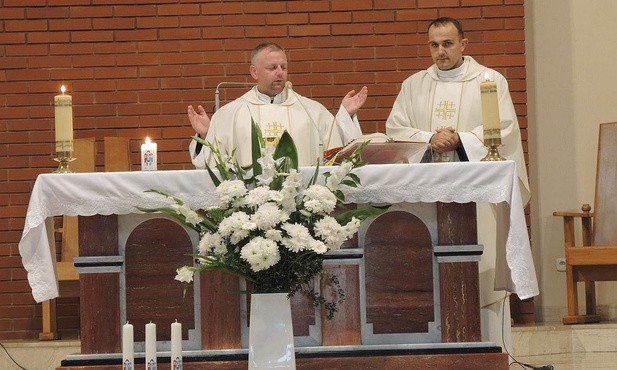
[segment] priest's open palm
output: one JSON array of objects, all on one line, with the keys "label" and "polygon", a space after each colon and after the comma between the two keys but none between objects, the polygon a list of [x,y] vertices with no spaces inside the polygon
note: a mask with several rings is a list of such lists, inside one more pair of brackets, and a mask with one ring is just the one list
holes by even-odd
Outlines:
[{"label": "priest's open palm", "polygon": [[189,105],[187,111],[189,120],[193,128],[200,136],[205,137],[209,129],[210,123],[210,119],[206,113],[204,108],[199,104],[196,112],[192,105]]},{"label": "priest's open palm", "polygon": [[343,106],[349,114],[349,115],[353,117],[366,101],[368,93],[368,87],[364,86],[358,93],[354,90],[349,91],[343,99],[342,104]]}]

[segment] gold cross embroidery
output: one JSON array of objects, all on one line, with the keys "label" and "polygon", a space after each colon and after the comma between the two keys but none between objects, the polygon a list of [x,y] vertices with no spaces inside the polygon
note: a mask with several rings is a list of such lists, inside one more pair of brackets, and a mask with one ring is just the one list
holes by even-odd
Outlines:
[{"label": "gold cross embroidery", "polygon": [[453,118],[456,111],[456,108],[454,103],[449,101],[443,101],[439,103],[435,109],[435,114],[437,119],[446,120]]},{"label": "gold cross embroidery", "polygon": [[283,125],[278,122],[271,122],[265,124],[263,128],[263,139],[265,140],[265,144],[266,148],[274,149],[278,143],[281,136],[284,130]]}]

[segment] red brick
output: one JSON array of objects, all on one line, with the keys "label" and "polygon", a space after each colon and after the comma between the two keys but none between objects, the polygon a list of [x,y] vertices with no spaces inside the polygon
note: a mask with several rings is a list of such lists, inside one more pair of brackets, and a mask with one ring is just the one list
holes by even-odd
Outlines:
[{"label": "red brick", "polygon": [[162,16],[177,15],[182,16],[191,15],[195,15],[200,14],[201,9],[199,4],[184,4],[179,6],[177,5],[159,5],[157,13]]},{"label": "red brick", "polygon": [[331,7],[332,11],[351,10],[357,11],[358,10],[365,10],[373,8],[373,0],[356,0],[352,1],[344,0],[331,0]]},{"label": "red brick", "polygon": [[70,18],[88,18],[111,17],[113,14],[113,7],[107,6],[72,6],[70,9]]},{"label": "red brick", "polygon": [[20,19],[18,20],[4,20],[4,31],[10,32],[29,31],[44,31],[48,29],[48,20],[28,20]]},{"label": "red brick", "polygon": [[92,20],[91,28],[95,30],[109,30],[132,29],[136,29],[136,20],[132,18],[96,18]]},{"label": "red brick", "polygon": [[28,7],[26,10],[26,18],[33,19],[39,18],[40,19],[64,18],[68,18],[69,14],[69,7],[46,7],[42,8]]},{"label": "red brick", "polygon": [[37,44],[42,43],[46,44],[57,43],[65,43],[69,41],[69,32],[29,32],[27,35],[27,42],[31,44]]}]

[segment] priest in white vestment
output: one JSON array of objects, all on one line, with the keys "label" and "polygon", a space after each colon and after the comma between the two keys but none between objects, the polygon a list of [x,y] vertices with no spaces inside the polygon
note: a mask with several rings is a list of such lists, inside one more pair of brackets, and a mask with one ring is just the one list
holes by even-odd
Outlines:
[{"label": "priest in white vestment", "polygon": [[[254,87],[239,98],[225,105],[215,112],[210,120],[201,106],[195,110],[192,106],[188,106],[188,115],[192,125],[198,134],[209,142],[218,145],[223,153],[229,155],[235,150],[235,157],[241,165],[251,164],[251,125],[252,119],[260,126],[268,150],[273,150],[283,132],[287,130],[293,139],[297,148],[300,166],[316,165],[322,157],[325,150],[340,147],[361,135],[361,131],[356,113],[366,100],[367,94],[366,85],[357,94],[354,89],[344,97],[339,111],[335,118],[322,104],[297,94],[287,80],[287,58],[284,50],[273,42],[257,45],[252,54],[250,72],[256,83]],[[213,165],[213,160],[209,149],[192,140],[189,149],[193,164],[198,168],[204,168],[206,164]]]},{"label": "priest in white vestment", "polygon": [[[500,73],[481,65],[471,57],[462,55],[468,41],[464,36],[460,21],[450,18],[439,18],[432,22],[428,27],[429,46],[434,64],[427,69],[414,74],[404,81],[386,123],[386,132],[389,136],[413,138],[430,144],[435,156],[442,161],[463,160],[478,161],[485,157],[488,150],[484,147],[480,85],[487,77],[497,84],[502,143],[498,149],[501,156],[516,162],[524,206],[530,200],[530,194],[519,126],[506,79]],[[510,326],[509,303],[505,291],[495,289],[496,238],[506,238],[496,234],[495,214],[491,206],[486,204],[478,204],[478,242],[484,245],[484,251],[480,264],[480,296],[483,340],[510,347]]]}]

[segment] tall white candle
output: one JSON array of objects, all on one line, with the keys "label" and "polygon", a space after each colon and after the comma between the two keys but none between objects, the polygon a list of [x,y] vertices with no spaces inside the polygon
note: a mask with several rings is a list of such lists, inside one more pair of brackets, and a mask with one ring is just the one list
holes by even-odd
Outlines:
[{"label": "tall white candle", "polygon": [[145,325],[145,366],[147,370],[157,370],[157,363],[156,340],[156,325],[151,322]]},{"label": "tall white candle", "polygon": [[484,76],[485,80],[481,84],[480,90],[481,90],[482,115],[483,119],[484,139],[501,139],[500,130],[500,120],[497,93],[497,86],[495,82],[490,80],[487,72]]},{"label": "tall white candle", "polygon": [[70,144],[72,143],[73,137],[73,125],[72,102],[72,96],[65,94],[66,90],[65,86],[61,86],[61,94],[54,97],[55,113],[55,131],[56,151],[64,151],[71,150]]},{"label": "tall white candle", "polygon": [[145,143],[141,145],[141,167],[142,171],[151,170],[157,170],[157,144],[151,141],[149,137],[146,136]]},{"label": "tall white candle", "polygon": [[123,325],[122,332],[122,351],[123,355],[122,362],[122,370],[132,370],[135,368],[134,357],[134,340],[133,325],[128,323],[128,320],[127,323]]},{"label": "tall white candle", "polygon": [[183,367],[182,362],[182,324],[177,322],[171,323],[171,370],[182,370]]}]

